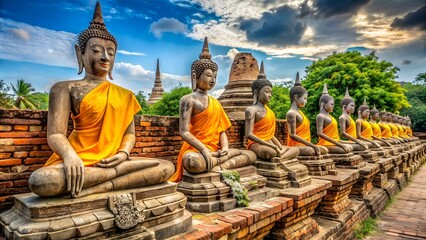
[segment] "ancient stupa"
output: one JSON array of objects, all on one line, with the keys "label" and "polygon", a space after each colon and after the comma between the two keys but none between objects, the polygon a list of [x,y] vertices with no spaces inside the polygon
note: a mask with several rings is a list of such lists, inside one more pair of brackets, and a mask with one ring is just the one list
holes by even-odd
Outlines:
[{"label": "ancient stupa", "polygon": [[230,118],[241,119],[245,119],[244,112],[247,107],[253,104],[253,99],[251,89],[252,82],[257,79],[257,75],[259,74],[259,70],[258,63],[255,57],[250,53],[238,53],[235,57],[231,67],[229,77],[229,83],[225,86],[225,90],[218,99],[222,105],[224,109]]},{"label": "ancient stupa", "polygon": [[151,105],[158,101],[162,96],[164,92],[164,90],[162,86],[160,70],[159,63],[159,59],[157,59],[156,75],[154,83],[154,87],[152,89],[149,100],[148,99],[147,104]]}]

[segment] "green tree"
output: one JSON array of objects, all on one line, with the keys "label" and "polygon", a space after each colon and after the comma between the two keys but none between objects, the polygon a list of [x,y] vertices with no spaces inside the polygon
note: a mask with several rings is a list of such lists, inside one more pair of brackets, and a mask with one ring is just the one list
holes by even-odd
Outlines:
[{"label": "green tree", "polygon": [[0,108],[13,108],[12,100],[8,93],[8,92],[10,89],[7,85],[3,80],[0,80]]},{"label": "green tree", "polygon": [[324,59],[315,62],[306,68],[306,77],[302,84],[308,91],[308,101],[305,112],[308,116],[311,122],[311,126],[315,126],[315,118],[319,111],[319,101],[323,88],[325,82],[328,86],[329,94],[335,98],[335,107],[332,115],[337,118],[341,115],[340,102],[343,97],[347,85],[351,97],[355,99],[356,108],[362,104],[364,97],[367,97],[367,103],[372,107],[374,103],[378,109],[386,109],[387,111],[396,112],[404,107],[410,106],[404,93],[405,91],[400,84],[395,81],[399,69],[391,63],[387,61],[380,61],[374,52],[364,56],[354,50],[342,53],[334,53]]},{"label": "green tree", "polygon": [[36,109],[43,110],[48,110],[49,98],[49,93],[45,92],[37,92],[33,94],[32,93],[31,97],[34,101],[34,106],[35,104]]},{"label": "green tree", "polygon": [[18,108],[21,109],[30,109],[35,110],[38,102],[37,101],[34,97],[33,95],[36,89],[32,87],[31,83],[27,83],[22,79],[18,79],[15,87],[12,83],[11,85],[14,95],[13,97],[14,101],[13,105]]},{"label": "green tree", "polygon": [[150,111],[149,113],[154,115],[173,116],[178,116],[179,114],[179,102],[182,96],[183,96],[192,92],[192,91],[189,87],[185,87],[179,86],[178,87],[174,87],[170,92],[167,92],[162,95],[162,98],[150,107]]},{"label": "green tree", "polygon": [[139,91],[139,92],[135,94],[135,96],[141,107],[141,109],[137,114],[141,115],[142,114],[148,114],[150,109],[148,104],[147,103],[147,99],[145,95],[144,96],[144,91]]},{"label": "green tree", "polygon": [[[419,81],[414,81],[414,83],[407,83],[402,86],[406,89],[406,95],[409,102],[412,107],[407,107],[402,109],[400,113],[401,116],[409,115],[412,122],[411,128],[412,126],[413,131],[418,132],[426,132],[426,84]],[[420,74],[415,78],[418,79],[418,78]],[[426,77],[426,74],[423,75]]]},{"label": "green tree", "polygon": [[286,114],[289,109],[291,104],[289,96],[289,92],[288,83],[287,85],[283,83],[284,84],[278,84],[273,86],[272,91],[272,96],[268,104],[268,105],[275,114],[277,119],[284,119],[286,118]]},{"label": "green tree", "polygon": [[414,83],[424,85],[426,84],[426,72],[424,73],[419,73],[416,77]]}]

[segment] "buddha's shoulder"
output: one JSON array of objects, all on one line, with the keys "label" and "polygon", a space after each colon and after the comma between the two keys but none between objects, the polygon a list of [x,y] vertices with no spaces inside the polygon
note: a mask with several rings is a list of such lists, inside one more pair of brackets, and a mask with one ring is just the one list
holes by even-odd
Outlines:
[{"label": "buddha's shoulder", "polygon": [[59,81],[53,84],[51,88],[51,91],[70,90],[73,87],[79,86],[81,81],[82,80],[66,80],[62,81]]}]

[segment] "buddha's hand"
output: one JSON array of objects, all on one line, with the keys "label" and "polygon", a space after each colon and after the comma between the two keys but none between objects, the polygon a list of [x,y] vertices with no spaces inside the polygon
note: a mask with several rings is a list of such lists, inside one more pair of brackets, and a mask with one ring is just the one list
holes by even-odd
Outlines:
[{"label": "buddha's hand", "polygon": [[275,147],[273,147],[277,154],[277,157],[282,157],[280,156],[284,153],[281,152],[282,150],[279,146],[275,145],[273,146]]},{"label": "buddha's hand", "polygon": [[69,191],[73,197],[77,197],[81,190],[82,190],[84,181],[84,165],[82,160],[77,156],[73,158],[68,158],[64,159],[64,169],[66,178],[67,186],[67,191]]},{"label": "buddha's hand", "polygon": [[205,151],[204,149],[201,153],[203,156],[206,162],[206,167],[207,171],[211,171],[213,167],[213,158],[211,153],[207,148]]},{"label": "buddha's hand", "polygon": [[221,148],[223,149],[219,149],[218,152],[218,157],[229,155],[228,154],[229,149],[227,148]]},{"label": "buddha's hand", "polygon": [[351,151],[351,150],[349,146],[347,145],[342,144],[344,145],[341,146],[346,153],[352,152]]},{"label": "buddha's hand", "polygon": [[380,144],[376,143],[378,142],[373,142],[374,145],[379,148],[380,146],[381,148]]},{"label": "buddha's hand", "polygon": [[128,158],[127,154],[123,152],[119,152],[117,153],[111,157],[103,159],[99,162],[94,165],[97,167],[102,167],[104,168],[113,167],[127,160]]},{"label": "buddha's hand", "polygon": [[315,153],[315,155],[321,155],[321,149],[317,146],[313,146]]},{"label": "buddha's hand", "polygon": [[369,148],[367,144],[363,142],[358,143],[366,150],[370,149]]},{"label": "buddha's hand", "polygon": [[387,142],[384,142],[388,145],[387,146],[391,147],[392,146],[391,143]]}]

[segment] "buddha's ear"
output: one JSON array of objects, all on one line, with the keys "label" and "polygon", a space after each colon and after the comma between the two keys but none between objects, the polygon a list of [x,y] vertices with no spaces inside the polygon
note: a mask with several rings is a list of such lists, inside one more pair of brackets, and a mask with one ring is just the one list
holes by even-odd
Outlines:
[{"label": "buddha's ear", "polygon": [[196,75],[195,71],[192,71],[191,76],[191,82],[192,90],[195,91],[197,87],[196,79]]},{"label": "buddha's ear", "polygon": [[84,66],[83,64],[82,55],[80,47],[76,44],[75,46],[75,50],[78,64],[79,71],[78,69],[78,74],[81,74],[83,70]]},{"label": "buddha's ear", "polygon": [[111,80],[113,80],[112,72],[113,70],[114,63],[111,63],[110,67],[111,66],[109,73],[108,74],[108,75]]},{"label": "buddha's ear", "polygon": [[257,88],[255,91],[254,89],[253,96],[253,104],[256,104],[258,101],[258,94],[259,90]]},{"label": "buddha's ear", "polygon": [[293,97],[292,101],[296,101],[299,97],[299,94],[295,94]]},{"label": "buddha's ear", "polygon": [[321,102],[320,105],[320,110],[324,108],[325,103],[323,102]]}]

